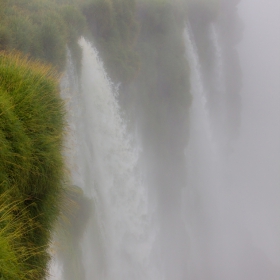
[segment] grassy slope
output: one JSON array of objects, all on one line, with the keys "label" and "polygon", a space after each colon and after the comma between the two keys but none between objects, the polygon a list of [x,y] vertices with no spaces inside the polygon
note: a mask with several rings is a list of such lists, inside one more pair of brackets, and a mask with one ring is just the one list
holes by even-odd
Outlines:
[{"label": "grassy slope", "polygon": [[[38,62],[31,61],[17,53],[10,53],[0,52],[0,59],[0,182],[0,194],[2,203],[0,210],[0,243],[5,243],[4,250],[0,256],[0,276],[4,279],[43,279],[46,274],[46,266],[49,259],[47,248],[50,238],[50,233],[58,212],[58,207],[64,176],[64,166],[62,154],[62,147],[64,120],[64,108],[63,103],[59,96],[58,77],[51,67],[43,65]],[[11,265],[9,258],[14,260],[14,269],[5,269],[5,265]],[[12,248],[14,255],[10,255]],[[12,276],[12,272],[17,276]],[[19,267],[20,271],[16,272]]]}]

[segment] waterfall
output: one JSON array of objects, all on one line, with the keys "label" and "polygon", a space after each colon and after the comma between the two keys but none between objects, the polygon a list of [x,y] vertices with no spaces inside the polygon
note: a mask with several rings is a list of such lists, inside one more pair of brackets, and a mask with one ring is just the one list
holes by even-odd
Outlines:
[{"label": "waterfall", "polygon": [[[62,86],[69,113],[69,149],[65,152],[71,171],[73,185],[80,187],[91,204],[90,214],[85,231],[76,248],[77,266],[69,269],[58,256],[52,270],[57,277],[51,279],[78,280],[219,280],[277,279],[275,275],[279,276],[279,216],[277,210],[279,198],[279,173],[274,162],[279,162],[279,131],[274,132],[279,115],[278,104],[279,99],[274,93],[263,95],[268,87],[263,84],[260,90],[255,84],[245,96],[246,113],[242,112],[243,130],[239,140],[234,140],[232,131],[238,130],[240,109],[238,60],[236,51],[224,34],[220,19],[205,24],[204,29],[191,16],[183,34],[185,46],[185,59],[189,72],[186,78],[190,84],[185,83],[182,92],[192,95],[192,104],[188,109],[175,92],[167,89],[170,81],[165,81],[174,68],[171,62],[174,56],[167,57],[167,64],[159,63],[169,51],[169,45],[160,57],[151,44],[153,63],[161,65],[153,67],[143,60],[143,72],[155,71],[153,87],[143,94],[143,85],[149,85],[147,74],[124,90],[137,96],[135,103],[123,102],[124,106],[131,106],[127,112],[135,111],[135,118],[143,117],[131,123],[129,131],[126,126],[127,118],[119,106],[118,91],[107,75],[97,50],[83,38],[79,43],[83,52],[81,74],[76,74],[69,52],[67,71]],[[265,123],[259,113],[264,109],[267,98],[275,101],[273,115],[275,119],[269,126],[270,118]],[[260,124],[276,139],[267,156],[263,147],[270,144],[257,132]],[[262,97],[262,102],[255,102],[255,91]],[[163,73],[157,68],[163,66],[168,69]],[[267,106],[267,116],[273,106]],[[257,109],[252,109],[251,104],[258,105]],[[204,48],[198,43],[207,43]],[[262,77],[264,73],[258,73],[258,77]],[[248,112],[253,112],[250,120]],[[271,69],[271,76],[276,75]]]},{"label": "waterfall", "polygon": [[[137,173],[138,150],[133,147],[125,128],[125,124],[120,114],[120,110],[114,92],[113,86],[110,82],[105,72],[96,50],[83,39],[79,42],[83,49],[82,72],[83,110],[84,108],[85,146],[87,156],[88,170],[85,175],[87,192],[91,194],[95,201],[98,223],[102,230],[102,237],[104,244],[106,272],[103,272],[104,279],[152,279],[149,270],[149,255],[153,242],[153,238],[151,230],[148,200],[146,187]],[[92,279],[93,272],[87,278]]]},{"label": "waterfall", "polygon": [[213,71],[212,76],[213,74],[213,92],[211,92],[211,97],[209,97],[212,101],[213,107],[211,111],[212,123],[212,128],[217,136],[215,140],[219,142],[219,148],[226,148],[228,139],[226,135],[227,129],[227,119],[226,94],[227,93],[225,76],[224,55],[222,46],[220,38],[219,29],[215,23],[212,23],[209,30],[210,36],[210,41],[213,46],[214,60]]},{"label": "waterfall", "polygon": [[190,70],[191,92],[193,96],[193,101],[191,110],[190,137],[188,145],[185,152],[187,161],[188,182],[183,194],[183,213],[186,229],[189,239],[188,273],[189,279],[215,279],[215,275],[213,271],[218,252],[216,247],[220,234],[220,219],[222,218],[223,176],[223,164],[219,146],[219,142],[211,121],[213,119],[210,113],[210,109],[207,105],[209,101],[209,95],[205,88],[202,76],[198,53],[196,47],[191,31],[191,27],[187,25],[184,34],[186,49],[186,58],[190,66]]},{"label": "waterfall", "polygon": [[[207,105],[208,94],[203,83],[199,59],[190,27],[186,27],[184,34],[186,49],[186,57],[191,69],[190,77],[193,100],[191,112],[191,127],[189,144],[186,150],[188,183],[183,191],[182,202],[182,217],[174,217],[177,221],[167,221],[166,227],[174,227],[177,232],[182,228],[181,223],[185,223],[185,231],[175,240],[166,233],[162,237],[158,231],[159,225],[154,208],[149,205],[149,195],[147,183],[142,178],[139,163],[139,154],[141,149],[136,137],[128,134],[117,100],[118,92],[107,76],[97,51],[84,39],[79,40],[83,53],[81,75],[80,80],[75,73],[70,54],[68,54],[68,68],[62,87],[69,90],[64,97],[68,103],[70,133],[70,152],[67,156],[70,165],[73,184],[82,188],[86,196],[92,199],[94,206],[81,247],[81,265],[83,272],[76,276],[81,280],[121,280],[125,279],[148,280],[167,279],[172,276],[179,280],[186,275],[192,280],[199,276],[203,279],[210,274],[210,243],[213,244],[213,237],[209,229],[209,223],[216,223],[220,216],[216,193],[220,191],[221,181],[219,155],[218,147],[211,121],[211,113]],[[188,259],[182,260],[183,252],[175,256],[173,250],[169,251],[169,246],[183,247],[188,243]],[[219,59],[216,70],[217,84],[221,83],[221,61]],[[158,252],[159,248],[166,248],[162,257]],[[57,276],[62,268],[57,265]],[[152,186],[155,190],[162,186]],[[217,55],[221,54],[217,46]]]},{"label": "waterfall", "polygon": [[158,279],[158,272],[155,265],[151,259],[154,241],[156,237],[156,224],[150,224],[154,211],[150,210],[147,186],[142,178],[138,161],[140,148],[133,136],[128,134],[124,120],[121,115],[117,99],[117,92],[106,73],[97,51],[92,45],[82,38],[79,43],[83,51],[81,77],[78,85],[78,79],[73,73],[73,64],[68,63],[68,73],[64,83],[64,88],[74,88],[73,92],[66,99],[72,115],[69,120],[72,133],[71,140],[72,161],[70,158],[73,184],[82,188],[86,196],[92,199],[94,206],[82,244],[82,264],[84,272],[82,274],[85,280],[99,280],[148,279],[153,280]]},{"label": "waterfall", "polygon": [[[205,204],[206,201],[202,201],[204,191],[209,194],[208,181],[212,171],[206,169],[211,166],[211,162],[207,162],[211,157],[213,151],[211,130],[209,120],[209,113],[206,104],[206,94],[201,75],[198,55],[194,41],[191,35],[191,31],[189,26],[187,26],[184,33],[186,45],[186,56],[190,66],[190,71],[191,91],[193,98],[191,113],[191,137],[186,151],[188,178],[188,183],[184,192],[185,199],[183,216],[185,217],[186,227],[190,241],[190,245],[188,265],[189,273],[191,279],[196,277],[202,280],[205,272],[201,268],[207,265],[206,260],[203,260],[203,251],[207,245],[206,237],[207,239],[206,227],[202,231],[203,222],[206,218]],[[208,172],[208,178],[201,176]],[[200,235],[204,232],[204,236]]]},{"label": "waterfall", "polygon": [[[217,26],[213,25],[209,28],[209,41],[212,46],[212,54],[214,58],[212,73],[205,75],[200,64],[200,58],[190,24],[185,31],[186,55],[190,68],[191,92],[193,96],[193,102],[191,110],[190,137],[186,151],[188,182],[183,192],[183,202],[182,213],[188,235],[189,253],[187,261],[188,265],[188,279],[213,280],[279,279],[279,263],[274,260],[279,260],[279,238],[275,237],[279,230],[274,226],[279,224],[279,216],[275,206],[275,200],[274,195],[279,198],[279,172],[275,172],[275,165],[280,159],[272,156],[274,150],[279,156],[279,133],[276,129],[275,119],[266,117],[258,112],[263,111],[268,115],[273,108],[272,103],[276,96],[267,95],[268,84],[261,67],[256,70],[256,79],[250,82],[252,71],[251,66],[246,65],[249,74],[246,78],[245,88],[242,93],[246,98],[242,105],[247,108],[243,112],[240,139],[231,143],[232,151],[228,150],[231,127],[226,127],[233,125],[228,118],[230,109],[228,99],[233,100],[231,95],[235,94],[226,84],[226,72],[224,63],[223,50],[219,37]],[[271,141],[277,137],[277,144],[270,146],[265,144],[268,138],[262,136],[262,131],[269,133]],[[266,124],[260,129],[264,119],[268,120]],[[255,45],[251,45],[247,52],[251,52]],[[270,76],[275,75],[274,70],[270,69]],[[266,58],[266,54],[259,53],[260,57]],[[263,78],[263,84],[257,80]],[[231,80],[230,86],[235,85]],[[254,57],[254,62],[259,58]],[[236,113],[230,117],[236,117]],[[270,107],[265,107],[270,103]],[[258,110],[254,109],[256,105]]]}]

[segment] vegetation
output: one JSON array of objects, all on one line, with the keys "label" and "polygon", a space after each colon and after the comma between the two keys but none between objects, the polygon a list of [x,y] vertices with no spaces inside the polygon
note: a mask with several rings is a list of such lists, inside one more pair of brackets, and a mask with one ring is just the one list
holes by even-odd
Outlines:
[{"label": "vegetation", "polygon": [[[132,104],[125,107],[134,108],[128,114],[136,119],[137,129],[140,133],[142,144],[145,148],[144,152],[149,159],[149,172],[155,175],[155,183],[160,186],[159,190],[161,213],[169,215],[171,209],[180,200],[181,188],[186,185],[185,156],[183,152],[188,141],[189,117],[189,108],[191,104],[190,84],[188,63],[185,58],[185,47],[183,37],[183,32],[185,27],[184,18],[184,5],[176,5],[172,2],[162,0],[149,2],[148,0],[139,2],[137,18],[141,26],[137,46],[137,50],[139,54],[141,65],[139,73],[134,81],[126,87],[126,94],[131,96],[129,100]],[[126,95],[123,102],[128,102]]]},{"label": "vegetation", "polygon": [[15,49],[45,62],[51,63],[61,69],[65,66],[66,56],[66,45],[73,50],[73,53],[76,54],[76,63],[80,60],[80,51],[78,47],[77,40],[83,32],[85,25],[85,20],[80,10],[77,5],[70,5],[69,1],[61,1],[58,3],[53,0],[2,0],[1,4],[0,31],[0,50],[6,50]]},{"label": "vegetation", "polygon": [[93,36],[95,43],[103,58],[107,70],[113,81],[126,84],[135,78],[139,70],[140,66],[138,54],[135,48],[135,42],[137,38],[139,26],[136,20],[136,15],[135,0],[26,0],[0,0],[0,50],[9,50],[14,49],[30,55],[35,58],[54,65],[60,70],[64,68],[66,60],[66,45],[70,48],[73,57],[78,68],[81,60],[81,50],[77,42],[79,37],[86,32],[88,37]]},{"label": "vegetation", "polygon": [[[59,95],[59,75],[54,71],[53,66],[60,70],[64,68],[66,60],[66,46],[70,49],[78,69],[81,59],[81,50],[77,42],[85,27],[85,19],[78,5],[84,1],[59,0],[0,0],[0,194],[1,198],[0,209],[0,279],[10,280],[33,279],[45,279],[47,272],[47,265],[50,257],[48,251],[51,235],[59,212],[63,210],[58,207],[67,197],[64,184],[65,169],[62,154],[64,130],[64,107]],[[31,59],[19,53],[27,54]],[[52,67],[45,64],[51,63]]]},{"label": "vegetation", "polygon": [[31,60],[17,52],[0,52],[0,187],[0,195],[2,199],[0,205],[0,237],[1,247],[4,251],[0,256],[0,271],[1,279],[9,280],[18,279],[43,279],[46,275],[47,264],[49,259],[47,249],[51,236],[51,232],[59,210],[58,205],[60,201],[64,181],[65,171],[62,154],[64,130],[64,105],[59,96],[58,75],[53,68]]},{"label": "vegetation", "polygon": [[113,81],[126,84],[132,81],[138,73],[140,66],[139,58],[135,46],[139,27],[136,18],[135,0],[91,0],[83,6],[83,13],[86,17],[87,21],[87,25],[93,37],[99,51],[104,61],[105,67]]},{"label": "vegetation", "polygon": [[25,237],[29,235],[29,231],[33,231],[37,226],[35,221],[29,218],[28,209],[22,207],[22,201],[14,199],[12,196],[12,192],[7,191],[0,194],[0,211],[1,209],[0,219],[0,279],[10,280],[11,279],[28,280],[33,279],[37,279],[41,273],[39,268],[29,260],[39,257],[46,248],[42,247],[37,247],[34,245],[28,245],[29,240]]},{"label": "vegetation", "polygon": [[[128,88],[128,91],[134,91],[135,101],[135,106],[142,109],[136,115],[143,115],[142,122],[143,128],[147,133],[148,141],[154,145],[153,151],[156,151],[163,156],[169,149],[165,147],[159,147],[158,142],[164,145],[168,143],[177,143],[178,148],[185,144],[187,136],[181,133],[186,130],[188,118],[187,111],[191,103],[191,97],[189,91],[188,66],[186,60],[184,60],[185,48],[183,37],[184,23],[183,8],[168,1],[156,1],[152,3],[148,1],[141,1],[138,8],[138,20],[141,26],[139,37],[137,41],[137,50],[139,54],[142,66],[136,79],[133,85]],[[175,135],[182,135],[171,141],[170,137],[175,137]],[[179,130],[175,133],[175,129]]]}]

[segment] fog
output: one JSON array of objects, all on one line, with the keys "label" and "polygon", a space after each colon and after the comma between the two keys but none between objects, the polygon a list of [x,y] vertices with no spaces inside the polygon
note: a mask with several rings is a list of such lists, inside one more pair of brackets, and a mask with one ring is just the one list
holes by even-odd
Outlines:
[{"label": "fog", "polygon": [[[139,71],[137,79],[128,86],[119,85],[119,89],[111,82],[96,47],[83,39],[79,42],[83,50],[82,67],[80,81],[75,75],[75,69],[68,63],[66,79],[72,114],[70,123],[74,145],[73,160],[77,165],[72,172],[74,184],[80,187],[95,206],[83,238],[75,243],[80,258],[79,267],[82,272],[63,270],[70,269],[58,261],[56,274],[66,280],[65,276],[89,280],[163,280],[278,280],[280,276],[280,169],[280,2],[276,0],[263,0],[221,1],[220,14],[213,16],[219,1],[201,1],[188,1],[186,21],[179,29],[169,11],[161,7],[161,1],[155,1],[152,10],[146,1],[139,2],[139,20],[142,26],[137,44],[142,67]],[[157,17],[152,13],[162,13],[166,20]]]},{"label": "fog", "polygon": [[[258,1],[242,0],[237,8],[243,25],[242,38],[237,46],[242,75],[240,123],[238,136],[230,141],[230,153],[225,153],[221,146],[220,138],[227,130],[220,127],[213,131],[213,125],[217,127],[217,120],[223,117],[220,111],[217,117],[211,116],[211,110],[207,109],[207,104],[212,101],[206,100],[206,109],[207,119],[199,110],[203,112],[203,104],[199,105],[199,99],[194,98],[193,106],[202,107],[191,112],[193,120],[192,125],[206,131],[199,133],[195,130],[191,131],[191,138],[188,149],[187,157],[191,158],[189,165],[190,183],[186,189],[186,212],[191,239],[190,244],[191,253],[189,257],[190,267],[187,279],[237,279],[241,280],[252,279],[260,280],[265,279],[277,280],[280,276],[280,215],[279,210],[280,188],[280,177],[279,173],[280,159],[280,124],[280,31],[280,3],[276,1]],[[206,92],[210,89],[206,87],[195,92]],[[196,199],[200,202],[196,206],[192,200]],[[220,104],[222,100],[214,100]]]},{"label": "fog", "polygon": [[248,264],[241,279],[278,279],[280,274],[280,214],[279,210],[280,188],[280,174],[279,170],[280,162],[280,127],[279,123],[280,117],[280,35],[279,31],[280,21],[280,1],[258,1],[242,0],[239,6],[239,11],[244,23],[243,39],[238,46],[243,77],[242,100],[242,110],[240,135],[235,145],[234,151],[230,158],[229,174],[230,188],[235,189],[231,193],[235,204],[233,209],[238,213],[237,219],[243,231],[240,235],[244,243],[239,262]]}]

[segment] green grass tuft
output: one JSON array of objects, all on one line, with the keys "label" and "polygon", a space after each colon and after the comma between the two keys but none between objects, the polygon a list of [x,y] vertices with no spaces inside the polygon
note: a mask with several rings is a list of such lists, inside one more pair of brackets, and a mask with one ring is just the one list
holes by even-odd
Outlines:
[{"label": "green grass tuft", "polygon": [[[59,75],[51,67],[29,59],[17,52],[0,52],[0,194],[2,200],[2,204],[0,200],[0,276],[4,279],[42,279],[46,276],[49,257],[47,249],[51,236],[51,232],[59,212],[59,205],[66,173],[62,154],[65,119],[64,104],[59,95]],[[2,199],[6,196],[8,191],[9,199]],[[18,276],[17,268],[21,274]]]}]

